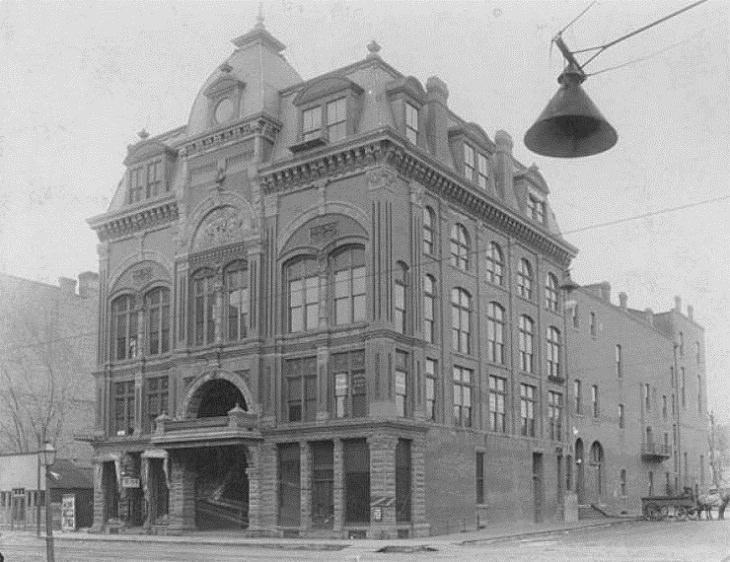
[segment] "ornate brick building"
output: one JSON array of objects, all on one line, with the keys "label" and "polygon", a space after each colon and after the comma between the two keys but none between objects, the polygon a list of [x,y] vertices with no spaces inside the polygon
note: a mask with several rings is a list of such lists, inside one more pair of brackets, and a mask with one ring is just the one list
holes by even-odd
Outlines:
[{"label": "ornate brick building", "polygon": [[377,537],[419,535],[473,527],[498,519],[545,519],[562,516],[567,438],[562,305],[559,283],[576,250],[560,237],[541,173],[514,160],[510,135],[499,130],[493,137],[448,109],[448,87],[435,76],[422,83],[386,64],[373,42],[365,59],[313,79],[302,80],[281,54],[285,47],[260,24],[234,42],[235,52],[204,82],[185,126],[129,146],[124,177],[108,211],[90,220],[100,239],[101,306],[95,447],[95,527],[145,526],[160,532],[181,533],[194,528],[233,527],[254,531]]},{"label": "ornate brick building", "polygon": [[612,513],[640,513],[642,496],[680,495],[685,487],[706,491],[710,483],[709,473],[706,377],[704,367],[704,329],[695,321],[692,306],[684,314],[678,296],[673,309],[660,313],[629,308],[627,294],[620,292],[618,305],[611,302],[611,286],[606,282],[577,289],[569,300],[566,338],[568,347],[575,481],[578,503],[585,506],[596,505]]}]

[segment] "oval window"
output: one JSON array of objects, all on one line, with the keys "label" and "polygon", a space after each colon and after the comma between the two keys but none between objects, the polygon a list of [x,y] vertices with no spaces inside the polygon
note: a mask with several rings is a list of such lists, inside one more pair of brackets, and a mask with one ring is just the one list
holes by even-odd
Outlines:
[{"label": "oval window", "polygon": [[215,111],[215,118],[217,122],[221,124],[230,121],[233,117],[233,110],[234,112],[233,102],[229,98],[225,98],[217,104]]}]

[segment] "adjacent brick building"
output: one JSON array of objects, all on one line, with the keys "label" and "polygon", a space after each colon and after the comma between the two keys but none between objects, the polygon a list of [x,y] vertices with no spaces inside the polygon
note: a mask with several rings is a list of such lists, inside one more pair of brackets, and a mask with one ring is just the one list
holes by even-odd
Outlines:
[{"label": "adjacent brick building", "polygon": [[511,136],[500,130],[493,137],[448,109],[448,87],[435,76],[423,83],[387,65],[372,42],[364,60],[303,81],[282,55],[284,48],[260,23],[233,42],[237,49],[204,83],[184,127],[130,145],[125,162],[127,170],[108,212],[90,220],[100,239],[101,296],[95,446],[95,528],[145,527],[154,532],[181,533],[194,529],[232,527],[260,533],[382,537],[422,535],[472,528],[497,520],[562,518],[573,440],[567,425],[568,380],[565,375],[565,321],[560,282],[577,250],[562,239],[548,201],[548,188],[540,172],[513,159]]},{"label": "adjacent brick building", "polygon": [[573,292],[569,301],[567,338],[573,437],[575,485],[579,503],[586,506],[591,504],[613,513],[640,513],[642,496],[681,494],[685,487],[705,490],[710,485],[707,432],[707,398],[704,365],[704,330],[694,321],[692,306],[683,314],[679,297],[671,310],[662,313],[628,308],[626,293],[619,293],[619,304],[611,303],[611,286],[606,282],[584,287]]}]

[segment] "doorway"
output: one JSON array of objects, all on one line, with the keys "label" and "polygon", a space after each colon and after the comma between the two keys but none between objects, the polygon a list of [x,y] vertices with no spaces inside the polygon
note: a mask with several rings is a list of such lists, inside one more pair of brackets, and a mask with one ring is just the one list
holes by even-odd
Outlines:
[{"label": "doorway", "polygon": [[532,458],[532,477],[533,485],[534,507],[534,522],[539,523],[543,522],[543,514],[544,496],[543,481],[544,477],[543,472],[543,457],[542,453],[533,453]]}]

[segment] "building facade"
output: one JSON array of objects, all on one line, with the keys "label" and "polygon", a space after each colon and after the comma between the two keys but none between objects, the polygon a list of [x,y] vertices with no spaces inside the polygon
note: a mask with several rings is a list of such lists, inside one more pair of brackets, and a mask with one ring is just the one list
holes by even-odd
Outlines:
[{"label": "building facade", "polygon": [[499,130],[493,138],[449,109],[447,85],[433,76],[425,84],[387,65],[372,42],[365,59],[313,79],[302,80],[281,54],[284,48],[260,23],[233,42],[237,49],[204,83],[185,126],[155,137],[144,135],[127,151],[125,176],[108,211],[90,220],[100,239],[100,341],[95,383],[95,529],[142,527],[161,533],[228,527],[259,533],[369,537],[419,536],[478,527],[494,520],[562,518],[568,449],[563,307],[560,282],[576,250],[561,238],[548,201],[548,189],[539,171],[514,160],[510,135]]},{"label": "building facade", "polygon": [[662,313],[628,308],[626,293],[619,293],[619,304],[611,303],[611,286],[607,282],[583,287],[572,292],[568,301],[566,338],[568,349],[574,482],[578,503],[615,514],[638,514],[641,510],[641,498],[649,496],[680,495],[686,487],[705,492],[711,484],[709,473],[706,381],[704,367],[704,330],[694,321],[692,306],[683,314],[679,297],[671,310]]},{"label": "building facade", "polygon": [[56,286],[0,273],[0,422],[0,454],[37,452],[47,440],[53,443],[61,457],[90,467],[92,450],[89,444],[75,440],[75,434],[93,427],[94,399],[93,385],[89,384],[90,374],[96,366],[98,297],[98,273],[84,272],[76,279],[61,278]]}]

